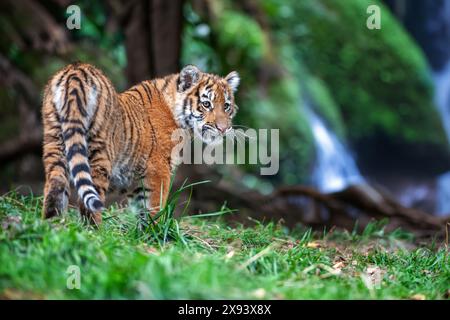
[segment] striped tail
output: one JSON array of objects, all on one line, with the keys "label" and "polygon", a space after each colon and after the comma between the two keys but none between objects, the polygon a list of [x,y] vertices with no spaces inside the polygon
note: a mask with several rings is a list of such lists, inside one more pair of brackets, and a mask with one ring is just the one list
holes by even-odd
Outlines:
[{"label": "striped tail", "polygon": [[65,81],[55,85],[53,89],[53,99],[60,118],[66,156],[70,172],[71,178],[76,189],[79,197],[87,209],[92,212],[97,212],[103,209],[104,205],[101,200],[98,192],[93,183],[88,157],[88,153],[87,130],[91,123],[92,115],[97,107],[97,91],[96,86],[92,82],[88,85],[79,74],[77,69],[73,69],[63,77]]}]

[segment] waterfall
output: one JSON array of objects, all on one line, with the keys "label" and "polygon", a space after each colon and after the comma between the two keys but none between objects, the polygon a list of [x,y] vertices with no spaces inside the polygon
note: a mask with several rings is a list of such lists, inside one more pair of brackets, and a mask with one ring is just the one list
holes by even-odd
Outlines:
[{"label": "waterfall", "polygon": [[446,215],[450,214],[450,172],[446,173],[447,174],[442,175],[438,178],[437,187],[437,209],[436,211],[438,215]]},{"label": "waterfall", "polygon": [[434,76],[435,90],[435,95],[436,105],[441,116],[447,135],[448,140],[450,144],[450,59],[445,68],[441,71],[435,72]]},{"label": "waterfall", "polygon": [[[438,19],[429,18],[427,25],[429,29],[439,30],[443,37],[436,37],[436,44],[446,49],[445,52],[447,53],[445,66],[435,71],[433,76],[435,87],[435,102],[442,120],[449,144],[450,144],[450,53],[450,1],[444,1],[441,5],[440,11],[436,13]],[[437,181],[436,204],[436,213],[439,215],[450,214],[450,172],[448,172],[438,177]]]},{"label": "waterfall", "polygon": [[341,190],[352,184],[359,184],[364,182],[354,159],[349,151],[333,132],[328,129],[322,119],[312,111],[308,109],[307,115],[313,134],[316,150],[316,163],[312,177],[313,183],[321,192],[333,192]]},{"label": "waterfall", "polygon": [[[442,121],[447,134],[447,138],[450,145],[450,58],[446,66],[443,70],[435,72],[434,76],[436,105],[441,116]],[[436,214],[441,215],[450,214],[450,171],[445,174],[439,176],[437,181],[436,204]]]}]

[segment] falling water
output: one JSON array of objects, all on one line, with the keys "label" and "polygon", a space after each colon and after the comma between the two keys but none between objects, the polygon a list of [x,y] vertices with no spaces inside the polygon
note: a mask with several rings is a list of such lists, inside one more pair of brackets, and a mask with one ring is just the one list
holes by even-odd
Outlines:
[{"label": "falling water", "polygon": [[[440,4],[440,10],[437,14],[437,19],[429,19],[427,25],[430,30],[440,33],[444,37],[436,37],[435,43],[443,47],[447,53],[447,61],[444,67],[435,72],[434,71],[435,96],[436,104],[442,120],[447,136],[448,141],[450,144],[450,55],[448,55],[450,43],[449,44],[450,26],[450,1],[445,1]],[[436,213],[441,215],[450,213],[450,172],[449,172],[438,177],[437,184],[437,200]]]},{"label": "falling water", "polygon": [[450,172],[447,173],[443,175],[442,175],[438,178],[437,189],[437,213],[440,215],[446,215],[450,214]]},{"label": "falling water", "polygon": [[349,151],[339,140],[335,134],[328,129],[320,117],[308,109],[307,114],[312,131],[314,137],[317,157],[316,164],[313,175],[313,182],[316,187],[323,192],[333,192],[341,190],[352,184],[359,184],[364,182],[354,160]]},{"label": "falling water", "polygon": [[[443,124],[447,134],[448,140],[450,144],[450,59],[446,66],[442,71],[436,72],[434,76],[436,104],[440,113]],[[436,213],[441,215],[442,214],[450,214],[450,172],[442,175],[438,178],[437,185],[437,200]]]},{"label": "falling water", "polygon": [[435,89],[435,95],[436,103],[444,125],[449,143],[450,143],[450,59],[444,70],[435,73],[434,77]]}]

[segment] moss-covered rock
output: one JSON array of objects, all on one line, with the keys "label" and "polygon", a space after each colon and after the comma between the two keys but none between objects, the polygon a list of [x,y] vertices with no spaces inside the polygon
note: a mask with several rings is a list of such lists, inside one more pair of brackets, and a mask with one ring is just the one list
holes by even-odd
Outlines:
[{"label": "moss-covered rock", "polygon": [[[289,1],[289,9],[296,14],[289,15],[285,22],[285,30],[290,33],[298,47],[299,55],[312,73],[326,84],[333,99],[340,106],[350,139],[359,141],[380,133],[392,139],[409,144],[417,143],[437,144],[445,148],[446,144],[445,134],[433,103],[432,86],[427,64],[420,50],[380,1],[358,0],[337,1],[327,0],[310,0],[306,1]],[[365,24],[369,15],[366,11],[369,5],[376,3],[381,9],[381,30],[369,30]]]},{"label": "moss-covered rock", "polygon": [[263,96],[256,89],[251,89],[243,94],[241,106],[238,118],[239,123],[244,123],[248,126],[254,128],[279,129],[280,161],[280,172],[279,179],[285,183],[296,183],[308,180],[310,170],[314,157],[314,147],[312,133],[306,117],[305,106],[300,90],[300,86],[298,82],[295,78],[286,77],[269,85],[267,94]]},{"label": "moss-covered rock", "polygon": [[338,105],[336,103],[323,80],[312,75],[305,74],[305,87],[306,91],[314,109],[325,121],[331,129],[336,133],[338,137],[345,141],[346,138],[346,128],[342,118],[341,112]]}]

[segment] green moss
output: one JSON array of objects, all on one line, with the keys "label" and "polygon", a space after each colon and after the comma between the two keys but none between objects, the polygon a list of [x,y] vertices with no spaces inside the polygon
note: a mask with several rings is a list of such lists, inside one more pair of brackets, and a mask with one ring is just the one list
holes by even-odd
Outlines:
[{"label": "green moss", "polygon": [[[354,140],[360,140],[378,133],[382,133],[394,139],[408,143],[417,143],[446,144],[444,131],[433,103],[433,94],[428,69],[422,54],[410,38],[398,24],[384,6],[378,1],[361,0],[343,1],[318,0],[320,1],[292,1],[291,5],[296,14],[289,23],[298,25],[290,30],[295,42],[299,43],[299,53],[312,72],[326,83],[333,98],[340,107],[348,129],[349,136]],[[370,30],[366,27],[367,7],[374,2],[381,7],[381,30]]]},{"label": "green moss", "polygon": [[316,77],[312,76],[308,76],[306,82],[305,80],[305,85],[312,101],[315,110],[327,123],[330,127],[341,139],[345,139],[346,131],[340,111],[339,107],[334,100],[325,83],[320,79]]},{"label": "green moss", "polygon": [[254,128],[279,129],[280,145],[280,179],[286,183],[295,183],[302,179],[308,177],[309,168],[314,157],[313,139],[310,127],[307,121],[300,91],[300,86],[298,82],[295,78],[286,77],[270,84],[268,92],[264,95],[255,89],[252,89],[244,93],[237,118],[237,123],[245,123],[246,126]]}]

